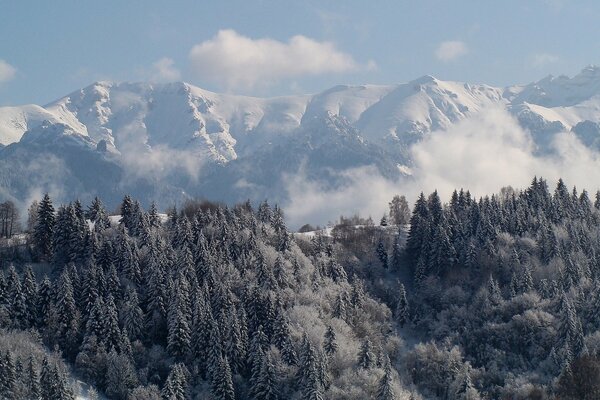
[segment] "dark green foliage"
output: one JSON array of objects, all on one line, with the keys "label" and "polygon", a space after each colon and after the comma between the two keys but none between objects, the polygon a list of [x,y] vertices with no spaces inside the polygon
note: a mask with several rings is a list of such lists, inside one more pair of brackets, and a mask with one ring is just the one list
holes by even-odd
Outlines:
[{"label": "dark green foliage", "polygon": [[50,198],[48,194],[46,193],[40,202],[37,211],[36,223],[34,227],[33,237],[33,241],[35,245],[38,257],[43,260],[48,260],[52,254],[52,245],[55,226],[55,211]]}]

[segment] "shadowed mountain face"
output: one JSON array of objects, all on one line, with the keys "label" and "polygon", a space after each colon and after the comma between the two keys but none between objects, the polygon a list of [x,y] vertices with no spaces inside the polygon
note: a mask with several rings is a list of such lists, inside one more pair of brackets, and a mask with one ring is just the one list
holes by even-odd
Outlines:
[{"label": "shadowed mountain face", "polygon": [[550,151],[548,145],[556,133],[570,131],[587,147],[598,149],[600,113],[600,68],[588,67],[575,77],[548,77],[529,85],[503,88],[441,81],[429,76],[395,86],[337,86],[316,95],[282,97],[265,99],[212,93],[185,83],[159,84],[98,82],[43,107],[32,105],[0,108],[0,194],[24,201],[45,191],[53,192],[59,199],[78,197],[85,201],[98,194],[113,208],[126,191],[147,203],[155,201],[162,207],[192,196],[235,202],[247,198],[258,200],[266,198],[285,203],[288,197],[290,176],[300,176],[329,189],[345,184],[345,170],[373,165],[378,174],[391,181],[410,180],[412,167],[411,146],[435,131],[442,131],[489,109],[502,109],[511,114],[531,136],[539,152]]}]

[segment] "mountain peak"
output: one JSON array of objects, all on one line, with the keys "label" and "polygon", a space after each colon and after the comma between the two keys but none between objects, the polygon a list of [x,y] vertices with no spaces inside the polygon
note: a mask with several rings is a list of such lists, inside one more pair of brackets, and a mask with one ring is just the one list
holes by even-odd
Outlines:
[{"label": "mountain peak", "polygon": [[578,77],[582,78],[591,79],[600,79],[600,66],[599,66],[591,64],[581,70],[581,72],[572,79],[574,79]]},{"label": "mountain peak", "polygon": [[418,84],[435,84],[439,83],[439,80],[435,77],[431,75],[425,75],[412,81],[411,82],[411,83]]}]

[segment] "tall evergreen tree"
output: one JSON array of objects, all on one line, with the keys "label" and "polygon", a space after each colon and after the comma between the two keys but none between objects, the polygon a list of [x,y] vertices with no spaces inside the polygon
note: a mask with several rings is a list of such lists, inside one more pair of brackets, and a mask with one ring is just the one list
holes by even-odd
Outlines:
[{"label": "tall evergreen tree", "polygon": [[327,356],[331,356],[336,353],[338,349],[338,345],[336,341],[336,337],[335,332],[332,327],[333,326],[328,326],[324,337],[323,349],[325,353]]},{"label": "tall evergreen tree", "polygon": [[393,389],[392,386],[391,365],[390,367],[389,359],[387,359],[385,363],[384,370],[384,376],[380,379],[378,389],[377,396],[377,400],[396,400],[397,398]]},{"label": "tall evergreen tree", "polygon": [[408,301],[407,301],[405,288],[404,284],[400,283],[397,305],[396,306],[396,318],[401,327],[408,321],[409,313]]},{"label": "tall evergreen tree", "polygon": [[35,245],[38,257],[43,260],[49,260],[52,254],[52,244],[55,226],[55,211],[50,198],[48,194],[46,193],[40,202],[38,207],[36,221],[34,228],[33,237],[34,245]]},{"label": "tall evergreen tree", "polygon": [[235,394],[230,366],[226,357],[220,356],[217,360],[211,380],[211,387],[213,395],[216,400],[235,400]]},{"label": "tall evergreen tree", "polygon": [[361,368],[365,369],[369,369],[375,367],[375,356],[373,352],[372,342],[368,339],[364,339],[358,356],[358,363]]}]

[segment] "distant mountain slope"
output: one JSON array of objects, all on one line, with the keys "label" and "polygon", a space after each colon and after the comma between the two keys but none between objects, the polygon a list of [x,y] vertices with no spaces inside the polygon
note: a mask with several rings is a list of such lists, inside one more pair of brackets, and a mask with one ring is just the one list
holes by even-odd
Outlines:
[{"label": "distant mountain slope", "polygon": [[373,164],[385,178],[406,179],[411,167],[410,147],[433,131],[444,130],[486,108],[499,107],[513,114],[522,127],[528,130],[541,151],[545,150],[554,132],[571,131],[590,147],[598,148],[600,141],[600,68],[588,67],[575,77],[548,77],[528,85],[503,88],[440,80],[427,76],[399,85],[337,86],[315,95],[259,98],[214,93],[182,82],[163,84],[98,82],[44,106],[0,107],[0,153],[0,194],[22,200],[46,190],[54,191],[58,196],[87,198],[99,194],[114,206],[125,191],[149,202],[154,200],[163,206],[190,196],[236,201],[246,198],[286,201],[286,174],[299,174],[333,188],[342,182],[340,171]]}]

